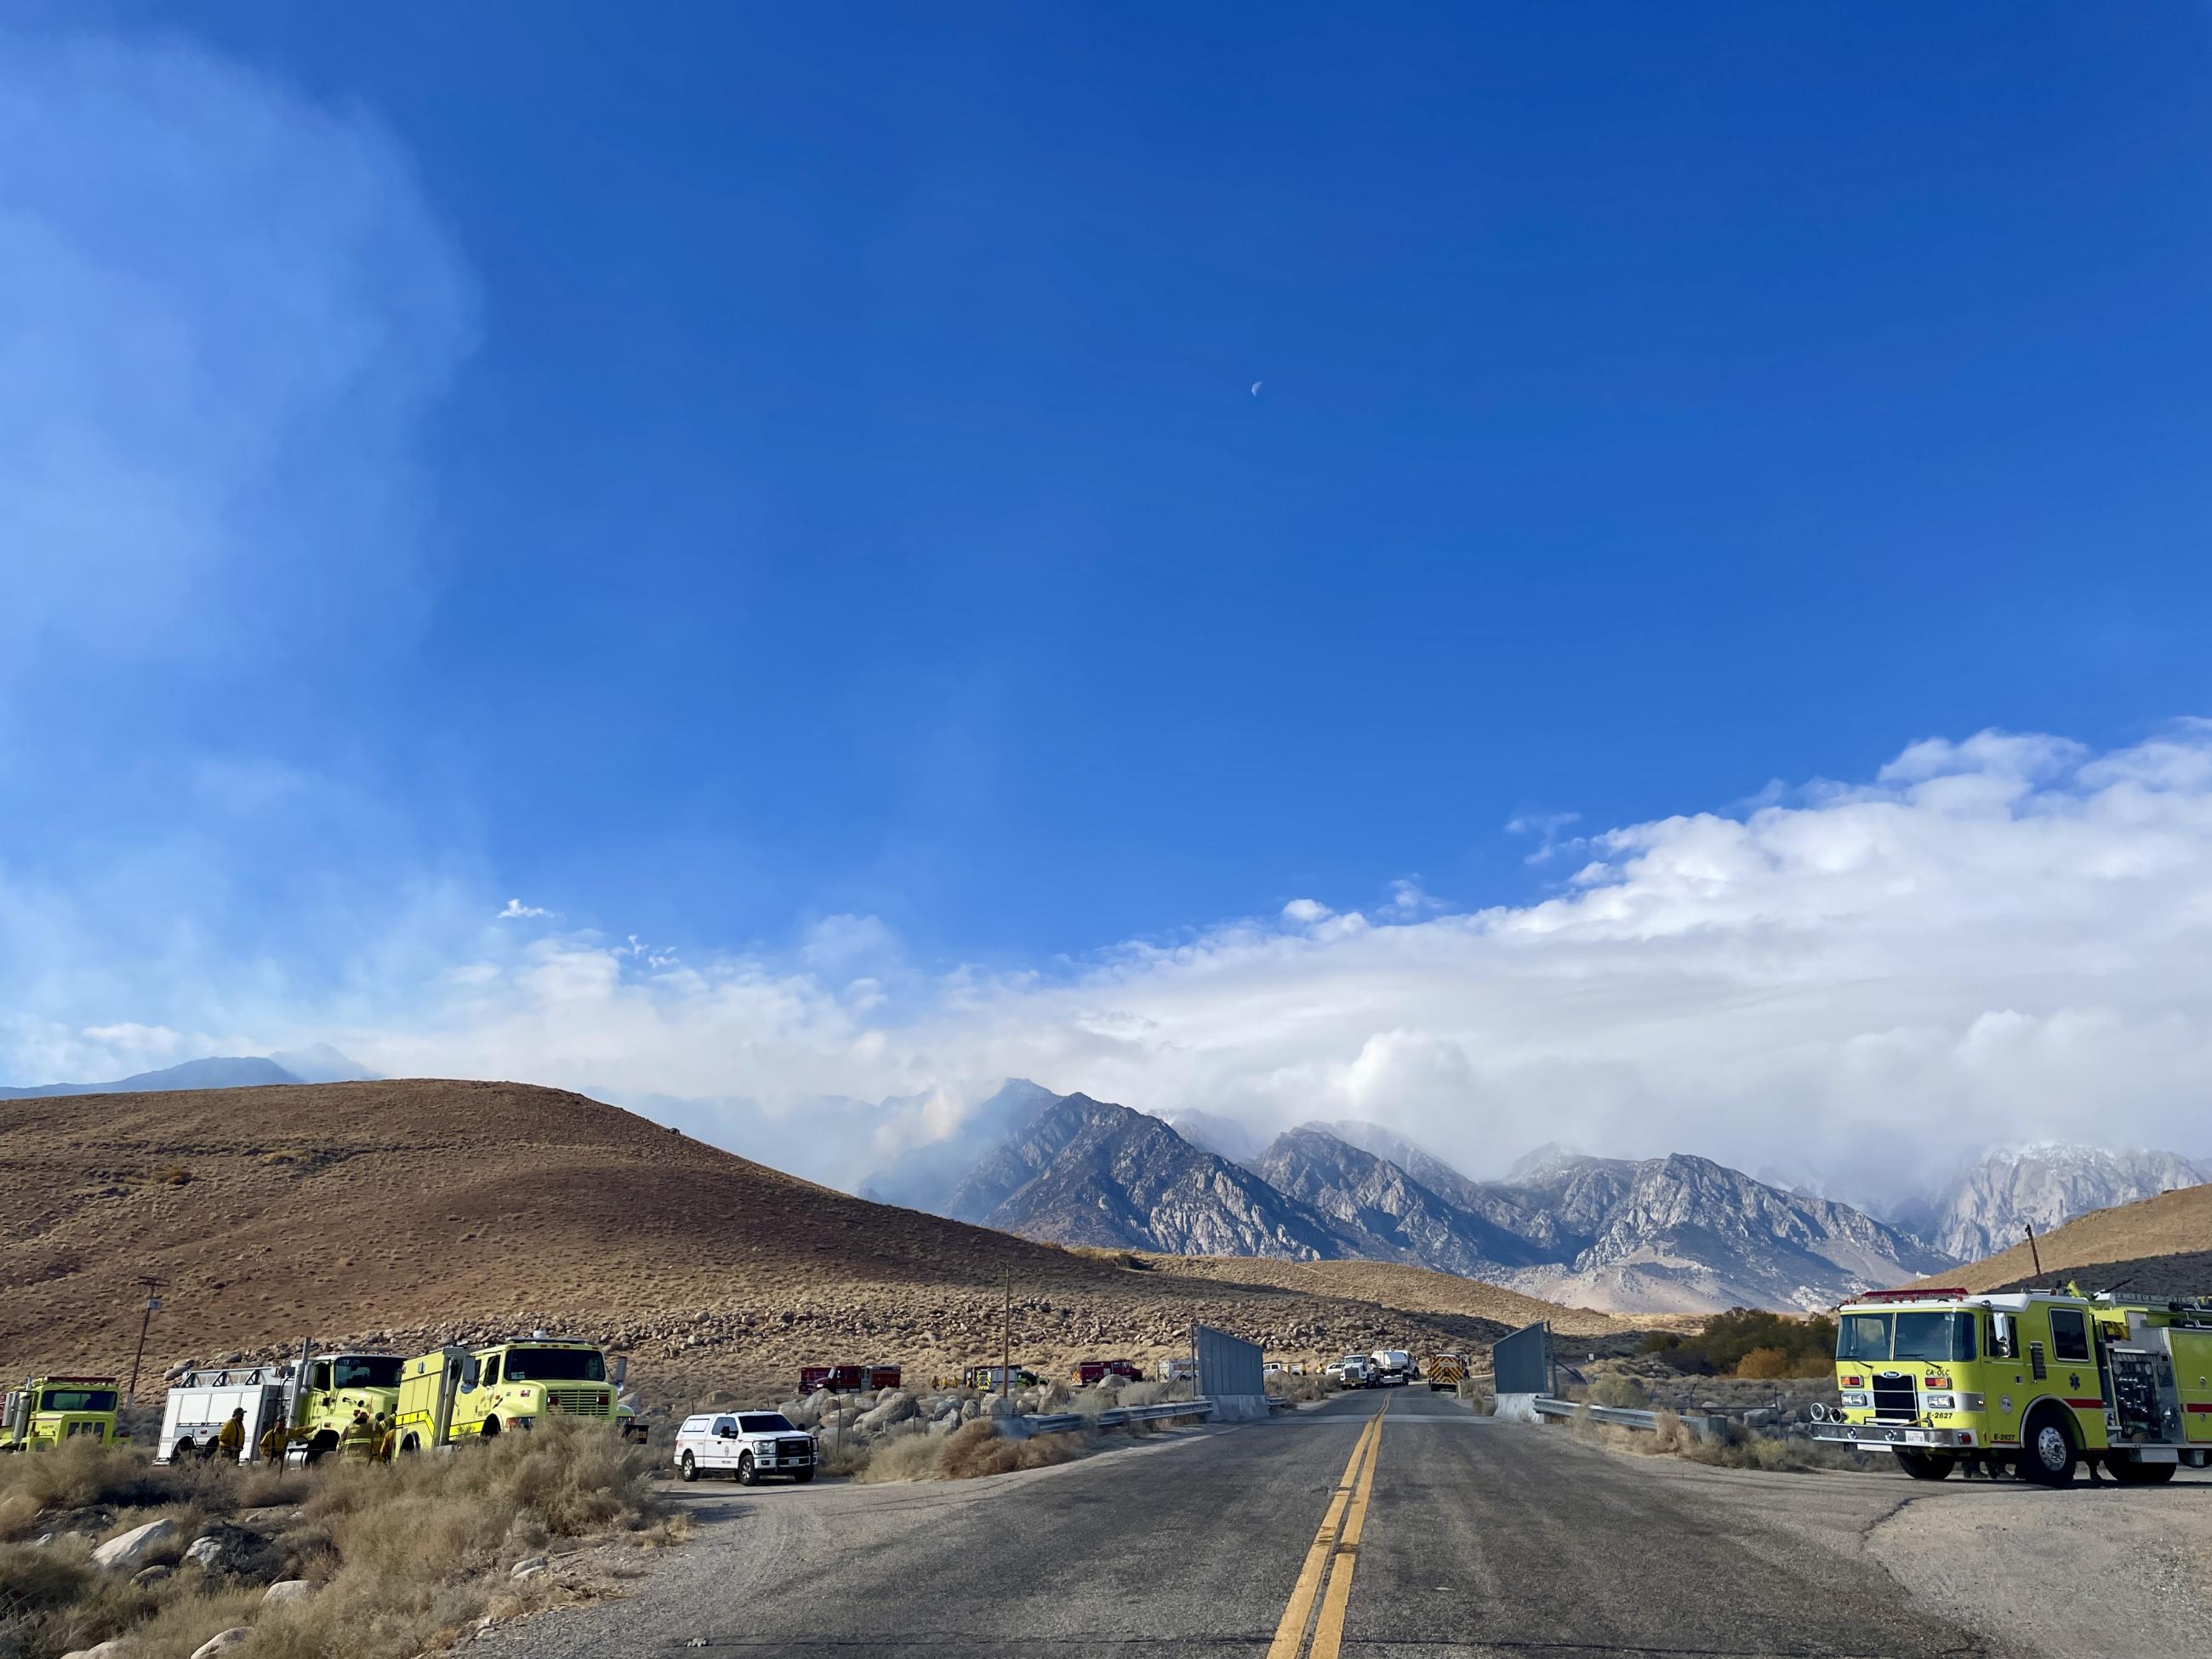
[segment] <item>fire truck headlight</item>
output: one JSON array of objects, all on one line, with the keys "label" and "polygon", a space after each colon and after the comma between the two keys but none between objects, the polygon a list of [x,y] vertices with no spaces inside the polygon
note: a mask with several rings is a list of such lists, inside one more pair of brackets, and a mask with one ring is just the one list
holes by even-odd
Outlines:
[{"label": "fire truck headlight", "polygon": [[1948,1392],[1931,1392],[1923,1395],[1923,1399],[1925,1407],[1929,1410],[1947,1413],[1955,1411],[1957,1403],[1955,1395]]},{"label": "fire truck headlight", "polygon": [[1839,1397],[1841,1407],[1844,1409],[1868,1409],[1870,1405],[1870,1395],[1865,1391],[1845,1390],[1841,1392]]}]

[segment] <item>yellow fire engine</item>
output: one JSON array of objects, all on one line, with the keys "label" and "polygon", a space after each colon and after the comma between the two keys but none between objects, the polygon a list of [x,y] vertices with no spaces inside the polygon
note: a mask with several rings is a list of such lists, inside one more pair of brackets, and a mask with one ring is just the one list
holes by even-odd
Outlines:
[{"label": "yellow fire engine", "polygon": [[2054,1486],[2071,1484],[2083,1459],[2095,1457],[2123,1484],[2164,1483],[2183,1465],[2203,1468],[2212,1458],[2212,1299],[2136,1300],[2065,1289],[1979,1294],[1953,1287],[1870,1292],[1838,1310],[1837,1359],[1840,1410],[1815,1407],[1817,1439],[1891,1449],[1908,1475],[1941,1480],[1969,1455],[2015,1468],[2021,1478]]},{"label": "yellow fire engine", "polygon": [[529,1429],[536,1419],[556,1415],[617,1420],[617,1396],[626,1374],[627,1357],[617,1357],[611,1370],[602,1347],[593,1343],[552,1338],[541,1330],[529,1338],[482,1347],[449,1346],[406,1361],[398,1386],[397,1425],[403,1454],[442,1447],[471,1438],[490,1439],[505,1431]]},{"label": "yellow fire engine", "polygon": [[20,1389],[8,1392],[0,1418],[0,1451],[47,1449],[82,1435],[104,1442],[116,1439],[119,1379],[106,1376],[51,1376],[29,1379]]}]

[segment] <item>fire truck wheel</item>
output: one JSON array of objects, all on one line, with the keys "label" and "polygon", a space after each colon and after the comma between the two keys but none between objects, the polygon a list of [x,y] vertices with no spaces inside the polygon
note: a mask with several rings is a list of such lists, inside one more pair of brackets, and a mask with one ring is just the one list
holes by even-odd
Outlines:
[{"label": "fire truck wheel", "polygon": [[752,1456],[749,1452],[741,1455],[736,1471],[736,1481],[742,1486],[750,1486],[756,1484],[757,1478]]},{"label": "fire truck wheel", "polygon": [[1939,1481],[1948,1478],[1953,1472],[1956,1460],[1948,1456],[1899,1449],[1893,1451],[1896,1460],[1905,1473],[1915,1480]]},{"label": "fire truck wheel", "polygon": [[497,1437],[501,1431],[500,1421],[496,1417],[487,1418],[482,1426],[479,1436],[480,1439],[488,1440]]},{"label": "fire truck wheel", "polygon": [[2031,1413],[2024,1430],[2018,1468],[2022,1479],[2051,1486],[2067,1486],[2074,1483],[2079,1456],[2075,1440],[2063,1414],[2054,1407],[2044,1406]]},{"label": "fire truck wheel", "polygon": [[680,1472],[682,1480],[687,1482],[696,1482],[697,1476],[696,1466],[692,1454],[687,1450],[683,1455],[680,1463]]},{"label": "fire truck wheel", "polygon": [[2140,1485],[2162,1484],[2172,1480],[2177,1470],[2177,1464],[2141,1462],[2133,1459],[2113,1459],[2107,1462],[2106,1468],[2114,1480],[2120,1484]]}]

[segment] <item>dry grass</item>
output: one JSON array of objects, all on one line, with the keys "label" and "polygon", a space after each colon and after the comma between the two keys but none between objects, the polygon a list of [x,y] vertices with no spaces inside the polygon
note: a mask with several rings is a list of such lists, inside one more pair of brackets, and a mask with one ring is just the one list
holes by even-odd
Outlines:
[{"label": "dry grass", "polygon": [[1696,1437],[1677,1413],[1663,1410],[1656,1413],[1656,1431],[1638,1431],[1599,1421],[1578,1412],[1569,1423],[1577,1437],[1614,1451],[1647,1456],[1668,1456],[1712,1467],[1781,1472],[1811,1472],[1861,1468],[1866,1465],[1848,1452],[1822,1443],[1757,1434],[1732,1425],[1726,1438],[1716,1440]]},{"label": "dry grass", "polygon": [[1073,1462],[1096,1448],[1092,1436],[1081,1433],[1044,1434],[1021,1439],[997,1435],[989,1422],[979,1419],[966,1424],[946,1437],[915,1431],[875,1443],[854,1472],[857,1481],[868,1484],[933,1480],[968,1480]]},{"label": "dry grass", "polygon": [[311,1488],[307,1472],[262,1467],[247,1468],[194,1461],[156,1468],[142,1447],[110,1445],[77,1437],[52,1450],[0,1458],[0,1540],[22,1539],[44,1529],[47,1516],[102,1505],[126,1511],[131,1518],[117,1530],[167,1514],[185,1522],[244,1510],[299,1503]]},{"label": "dry grass", "polygon": [[[66,1534],[47,1547],[0,1544],[0,1659],[42,1659],[127,1633],[134,1659],[183,1659],[220,1630],[247,1626],[253,1634],[234,1651],[242,1659],[394,1659],[423,1652],[489,1609],[514,1610],[551,1592],[550,1580],[511,1583],[507,1571],[516,1559],[563,1540],[625,1534],[654,1543],[673,1536],[650,1493],[651,1454],[597,1426],[549,1419],[532,1431],[453,1455],[410,1458],[393,1466],[329,1464],[311,1472],[259,1471],[203,1464],[154,1468],[131,1449],[72,1447],[0,1464],[15,1529],[94,1504],[116,1509],[107,1536],[165,1516],[179,1523],[172,1544],[149,1562],[171,1565],[212,1516],[255,1509],[288,1576],[306,1577],[322,1587],[307,1601],[264,1608],[261,1587],[235,1587],[185,1564],[170,1577],[144,1589],[91,1566],[92,1539]],[[271,1529],[265,1517],[289,1507],[292,1515]]]}]

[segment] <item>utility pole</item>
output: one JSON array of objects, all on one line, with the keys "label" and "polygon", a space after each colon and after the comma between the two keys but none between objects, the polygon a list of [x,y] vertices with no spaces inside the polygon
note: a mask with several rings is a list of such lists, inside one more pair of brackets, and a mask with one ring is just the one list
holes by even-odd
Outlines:
[{"label": "utility pole", "polygon": [[2030,1249],[2037,1280],[2041,1280],[2043,1271],[2040,1265],[2039,1255],[2032,1221],[2024,1223],[2028,1244]]},{"label": "utility pole", "polygon": [[138,1281],[147,1292],[142,1320],[142,1326],[130,1384],[125,1395],[126,1402],[135,1404],[136,1386],[138,1380],[152,1312],[160,1310],[161,1303],[157,1291],[166,1283],[162,1279],[149,1275],[141,1275]]},{"label": "utility pole", "polygon": [[1012,1304],[1011,1282],[1010,1277],[1006,1282],[1004,1322],[1002,1338],[1001,1397],[1006,1398],[1010,1393],[1011,1373],[1011,1333]]}]

